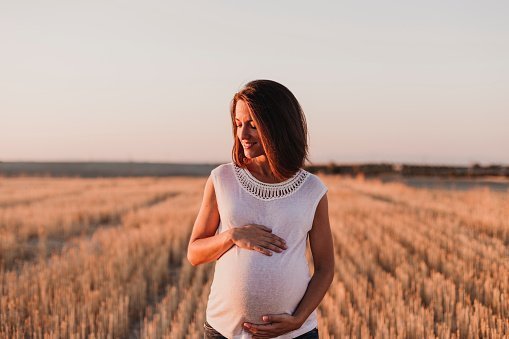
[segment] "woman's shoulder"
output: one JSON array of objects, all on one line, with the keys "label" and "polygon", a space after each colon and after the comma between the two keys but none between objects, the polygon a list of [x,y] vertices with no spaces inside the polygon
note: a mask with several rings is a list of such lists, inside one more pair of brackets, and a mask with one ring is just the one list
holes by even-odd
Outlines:
[{"label": "woman's shoulder", "polygon": [[306,181],[316,188],[320,191],[325,191],[327,190],[327,186],[326,185],[320,176],[308,171],[304,169],[301,169],[306,173],[308,177]]},{"label": "woman's shoulder", "polygon": [[217,166],[212,169],[212,171],[217,171],[215,172],[220,171],[225,169],[225,168],[233,166],[233,162],[226,162],[228,163],[224,162],[226,163],[221,163],[217,165]]},{"label": "woman's shoulder", "polygon": [[211,170],[211,175],[214,177],[220,177],[226,175],[224,174],[231,171],[233,164],[233,162],[229,162],[227,163],[222,163],[218,165]]}]

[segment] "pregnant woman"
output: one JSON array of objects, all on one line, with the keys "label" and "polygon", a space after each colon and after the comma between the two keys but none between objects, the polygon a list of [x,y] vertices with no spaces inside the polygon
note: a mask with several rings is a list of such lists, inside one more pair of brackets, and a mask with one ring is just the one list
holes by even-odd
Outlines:
[{"label": "pregnant woman", "polygon": [[[285,86],[270,80],[255,80],[245,85],[243,89],[234,95],[230,108],[234,141],[232,162],[220,165],[213,169],[205,185],[203,201],[193,228],[188,247],[187,257],[192,265],[216,261],[215,270],[207,305],[204,338],[318,338],[316,309],[332,282],[334,274],[334,252],[328,212],[327,188],[318,177],[302,168],[308,152],[306,120],[298,101]],[[314,271],[311,277],[306,257],[306,245],[308,234],[313,260]]]}]

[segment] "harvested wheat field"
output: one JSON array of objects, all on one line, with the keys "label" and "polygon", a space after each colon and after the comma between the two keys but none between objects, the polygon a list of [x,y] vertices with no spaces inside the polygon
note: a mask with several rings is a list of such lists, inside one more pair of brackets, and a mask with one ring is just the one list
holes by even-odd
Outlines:
[{"label": "harvested wheat field", "polygon": [[[214,267],[213,263],[192,267],[187,260],[186,251],[191,229],[200,206],[206,178],[132,178],[110,179],[48,178],[0,178],[0,338],[201,338],[207,299]],[[414,189],[402,184],[319,175],[329,189],[329,208],[336,255],[335,279],[318,309],[320,337],[341,338],[500,338],[509,335],[509,193],[484,190],[456,191]]]}]

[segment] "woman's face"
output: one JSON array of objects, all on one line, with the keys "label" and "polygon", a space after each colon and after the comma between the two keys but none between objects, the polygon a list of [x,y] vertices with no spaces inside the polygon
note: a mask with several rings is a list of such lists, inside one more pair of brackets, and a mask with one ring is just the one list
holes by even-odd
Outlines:
[{"label": "woman's face", "polygon": [[255,158],[261,155],[265,154],[263,147],[260,140],[258,132],[257,127],[251,117],[249,109],[246,103],[242,100],[237,100],[235,108],[235,123],[237,127],[237,136],[241,143],[244,151],[245,156],[248,158]]}]

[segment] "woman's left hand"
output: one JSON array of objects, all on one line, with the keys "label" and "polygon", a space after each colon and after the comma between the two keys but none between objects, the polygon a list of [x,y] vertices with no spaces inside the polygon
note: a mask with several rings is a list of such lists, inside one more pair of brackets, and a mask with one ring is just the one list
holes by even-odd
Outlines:
[{"label": "woman's left hand", "polygon": [[253,334],[253,338],[269,338],[276,337],[285,333],[298,329],[301,325],[297,318],[287,313],[283,313],[281,314],[269,314],[262,317],[262,320],[266,322],[266,324],[262,324],[244,323],[244,328],[248,331]]}]

